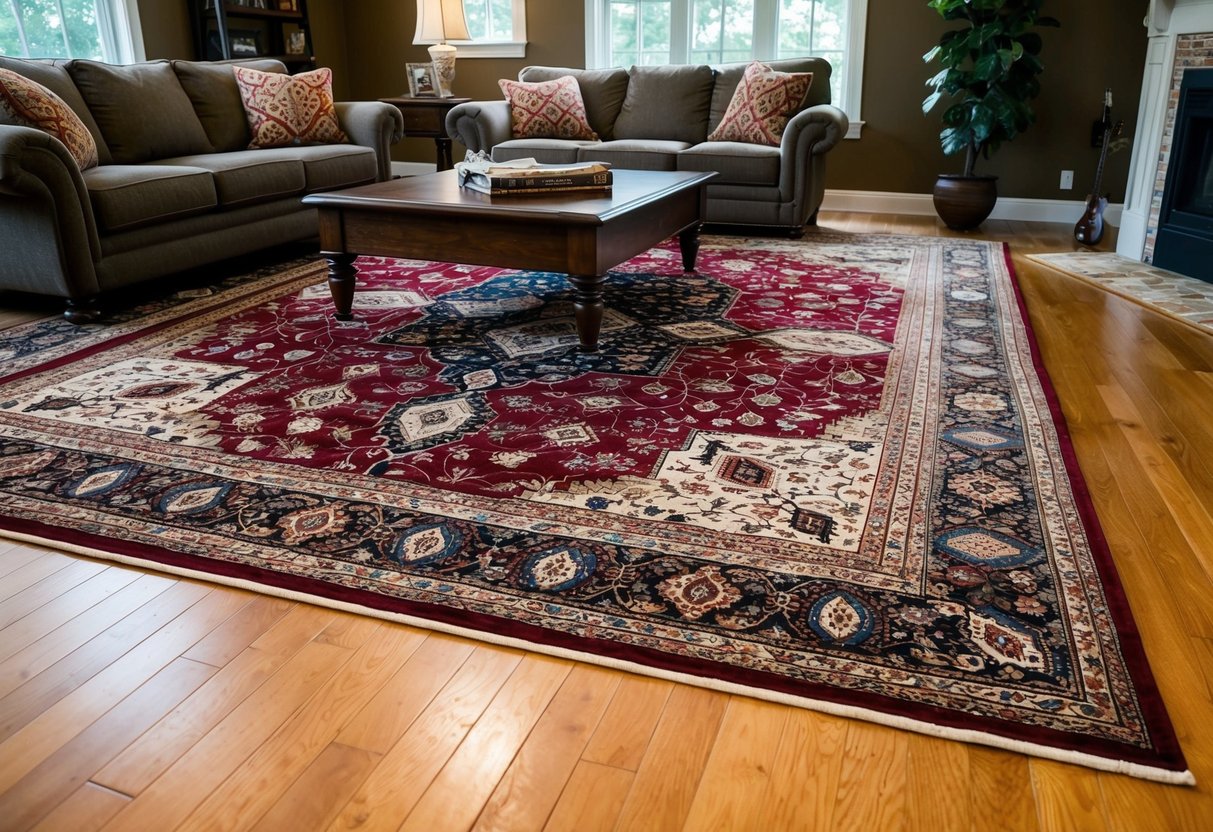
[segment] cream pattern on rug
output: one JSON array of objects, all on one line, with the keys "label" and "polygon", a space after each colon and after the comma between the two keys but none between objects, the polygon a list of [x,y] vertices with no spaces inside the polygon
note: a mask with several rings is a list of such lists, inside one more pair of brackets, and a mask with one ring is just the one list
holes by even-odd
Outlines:
[{"label": "cream pattern on rug", "polygon": [[1029,255],[1028,259],[1088,281],[1102,288],[1213,334],[1213,283],[1175,273],[1110,252],[1070,252]]}]

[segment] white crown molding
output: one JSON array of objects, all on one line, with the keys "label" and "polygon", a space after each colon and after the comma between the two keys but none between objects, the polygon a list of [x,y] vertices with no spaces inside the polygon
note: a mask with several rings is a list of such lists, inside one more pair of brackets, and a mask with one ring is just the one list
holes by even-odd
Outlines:
[{"label": "white crown molding", "polygon": [[[905,214],[912,215],[935,215],[932,194],[925,194],[827,189],[821,208],[828,211]],[[1082,217],[1085,201],[1000,197],[990,219],[1028,221],[1074,224]],[[1122,204],[1110,204],[1103,215],[1108,225],[1119,226]]]}]

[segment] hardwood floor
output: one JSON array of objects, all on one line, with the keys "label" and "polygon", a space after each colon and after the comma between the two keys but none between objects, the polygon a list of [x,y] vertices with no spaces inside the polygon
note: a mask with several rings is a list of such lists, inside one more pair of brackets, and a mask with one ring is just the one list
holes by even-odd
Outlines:
[{"label": "hardwood floor", "polygon": [[[991,221],[982,234],[1011,244],[1033,325],[1153,667],[1198,786],[1170,787],[545,657],[0,540],[0,830],[333,829],[622,830],[1197,830],[1213,828],[1213,730],[1213,338],[1081,282],[1027,263],[1020,254],[1073,249],[1069,226]],[[931,235],[946,233],[933,218],[823,213],[822,228]],[[0,326],[29,315],[0,309]]]}]

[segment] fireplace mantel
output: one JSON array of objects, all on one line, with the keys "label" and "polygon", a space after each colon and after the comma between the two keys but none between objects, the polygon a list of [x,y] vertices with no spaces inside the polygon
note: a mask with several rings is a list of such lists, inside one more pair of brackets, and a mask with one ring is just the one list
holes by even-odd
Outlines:
[{"label": "fireplace mantel", "polygon": [[1176,47],[1180,36],[1213,32],[1213,0],[1150,0],[1144,21],[1149,38],[1144,76],[1124,210],[1122,215],[1117,250],[1122,255],[1140,260],[1145,257],[1150,233],[1151,212],[1156,206],[1156,193],[1161,164],[1165,161],[1164,135],[1176,100],[1171,94],[1174,83]]}]

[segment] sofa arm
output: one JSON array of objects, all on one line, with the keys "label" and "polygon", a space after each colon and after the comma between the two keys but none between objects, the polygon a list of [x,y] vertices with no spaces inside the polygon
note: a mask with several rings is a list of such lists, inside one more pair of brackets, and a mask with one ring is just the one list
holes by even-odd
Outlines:
[{"label": "sofa arm", "polygon": [[89,298],[100,292],[95,265],[101,258],[101,249],[90,199],[78,166],[61,141],[38,129],[0,124],[0,248],[6,255],[0,259],[0,288],[78,299]]},{"label": "sofa arm", "polygon": [[403,117],[398,108],[384,102],[361,101],[357,102],[335,102],[335,108],[340,126],[354,144],[371,148],[376,152],[379,182],[391,178],[390,146],[403,138]]},{"label": "sofa arm", "polygon": [[812,206],[810,213],[815,212],[824,194],[825,154],[846,136],[849,126],[849,120],[843,111],[830,105],[817,105],[802,111],[790,119],[784,131],[781,142],[780,193],[786,201],[805,201]]},{"label": "sofa arm", "polygon": [[446,129],[449,136],[462,144],[470,151],[491,153],[493,147],[512,138],[512,127],[509,101],[490,101],[466,102],[451,109],[446,118]]}]

